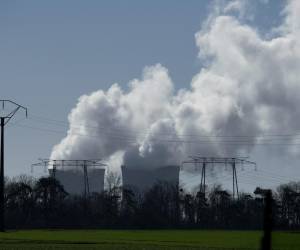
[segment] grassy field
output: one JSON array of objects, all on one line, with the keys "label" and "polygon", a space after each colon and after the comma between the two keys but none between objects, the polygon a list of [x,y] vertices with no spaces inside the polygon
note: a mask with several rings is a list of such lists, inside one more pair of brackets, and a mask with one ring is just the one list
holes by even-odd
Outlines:
[{"label": "grassy field", "polygon": [[[261,232],[257,231],[217,231],[183,230],[90,230],[26,230],[22,231],[11,231],[0,234],[0,249],[6,250],[53,249],[70,249],[74,250],[85,249],[111,249],[115,250],[124,249],[139,249],[143,250],[162,249],[205,249],[209,250],[220,249],[236,249],[234,250],[245,249],[254,250],[259,249],[259,244],[261,236]],[[300,250],[300,234],[293,232],[275,232],[273,235],[273,249]]]}]

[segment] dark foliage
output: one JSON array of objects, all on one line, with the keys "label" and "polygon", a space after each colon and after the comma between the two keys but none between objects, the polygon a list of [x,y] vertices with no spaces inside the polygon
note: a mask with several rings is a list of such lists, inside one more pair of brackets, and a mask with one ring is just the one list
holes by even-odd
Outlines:
[{"label": "dark foliage", "polygon": [[[94,193],[87,197],[67,194],[62,186],[57,180],[50,177],[34,180],[24,176],[6,182],[5,189],[6,225],[10,228],[140,228],[193,228],[238,229],[261,229],[263,223],[264,195],[262,189],[257,188],[254,195],[240,194],[239,199],[232,199],[231,194],[218,185],[205,194],[199,192],[195,194],[186,193],[178,187],[163,183],[158,183],[146,192],[142,194],[127,188],[121,188],[119,182],[109,183],[108,189],[101,193]],[[300,229],[300,183],[289,183],[278,187],[273,193],[273,217],[276,229]]]}]

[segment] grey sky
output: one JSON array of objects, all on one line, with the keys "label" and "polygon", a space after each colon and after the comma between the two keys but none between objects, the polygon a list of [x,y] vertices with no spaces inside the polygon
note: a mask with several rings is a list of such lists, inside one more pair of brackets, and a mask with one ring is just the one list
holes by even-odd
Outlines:
[{"label": "grey sky", "polygon": [[[5,0],[0,2],[0,84],[1,98],[12,99],[29,108],[29,114],[67,122],[67,116],[72,108],[76,105],[78,97],[96,90],[109,88],[111,84],[117,82],[123,87],[132,79],[139,77],[144,66],[160,63],[168,69],[176,88],[188,87],[193,76],[200,70],[203,62],[197,57],[198,51],[195,45],[195,35],[210,12],[212,1],[207,0],[173,1],[169,0],[161,1],[48,1],[13,1]],[[36,162],[39,157],[48,157],[53,146],[60,141],[63,135],[29,128],[22,125],[63,131],[67,131],[67,127],[55,127],[29,119],[13,126],[6,127],[6,174],[11,176],[29,172],[31,163]],[[272,0],[265,4],[258,0],[251,2],[250,8],[243,21],[257,28],[264,37],[270,35],[271,28],[279,24],[282,18],[281,12],[284,1]],[[253,153],[259,161],[266,162],[261,153]],[[23,117],[17,116],[15,122]]]},{"label": "grey sky", "polygon": [[[130,80],[140,75],[143,67],[159,62],[167,66],[179,85],[188,82],[197,69],[196,50],[193,37],[205,15],[207,6],[204,2],[192,1],[188,5],[155,2],[151,3],[147,1],[134,1],[127,3],[120,1],[11,1],[1,1],[0,8],[0,28],[1,32],[0,43],[0,61],[1,97],[13,99],[29,108],[29,112],[55,119],[67,121],[67,114],[76,103],[79,96],[100,89],[107,89],[114,81],[124,85]],[[36,161],[38,157],[48,157],[53,145],[58,142],[62,135],[48,134],[23,128],[13,127],[7,130],[6,150],[7,156],[7,174],[13,175],[28,171],[30,164]]]}]

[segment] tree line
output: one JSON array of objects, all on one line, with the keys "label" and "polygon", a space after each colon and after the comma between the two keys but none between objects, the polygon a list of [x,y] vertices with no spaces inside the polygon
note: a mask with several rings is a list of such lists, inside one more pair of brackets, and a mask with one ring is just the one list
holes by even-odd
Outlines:
[{"label": "tree line", "polygon": [[[121,186],[119,177],[109,176],[107,183],[107,188],[101,193],[93,193],[88,196],[68,194],[58,180],[51,177],[44,177],[37,179],[23,176],[5,181],[5,214],[6,226],[13,229],[30,228],[132,228],[136,229],[143,228],[188,228],[219,229],[261,229],[263,224],[264,190],[257,187],[254,194],[243,193],[237,198],[233,199],[230,192],[222,189],[220,185],[213,186],[204,194],[200,192],[188,193],[178,186],[171,185],[163,182],[157,183],[143,193],[137,192],[133,189]],[[273,198],[272,204],[274,228],[279,229],[300,229],[300,181],[279,185],[276,190],[272,190]]]}]

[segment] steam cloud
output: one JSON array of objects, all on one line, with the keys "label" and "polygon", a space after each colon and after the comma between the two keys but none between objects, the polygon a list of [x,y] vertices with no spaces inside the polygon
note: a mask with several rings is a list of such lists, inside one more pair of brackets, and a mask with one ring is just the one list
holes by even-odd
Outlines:
[{"label": "steam cloud", "polygon": [[[52,159],[102,158],[108,160],[111,166],[119,166],[123,163],[129,166],[151,167],[178,163],[188,155],[196,152],[213,155],[230,155],[250,151],[252,146],[235,145],[219,141],[224,139],[209,137],[213,135],[251,135],[247,140],[248,145],[257,142],[262,134],[281,134],[287,131],[296,131],[300,126],[300,82],[300,0],[288,1],[283,12],[285,21],[278,27],[274,28],[271,38],[264,38],[252,27],[242,22],[240,14],[245,15],[244,1],[232,1],[228,4],[218,5],[195,37],[199,52],[199,57],[205,64],[191,82],[190,87],[176,91],[166,68],[159,64],[145,68],[141,78],[132,80],[127,91],[123,90],[118,84],[114,84],[106,91],[101,90],[80,97],[76,107],[72,110],[68,118],[70,125],[67,136],[53,148],[51,155]],[[236,11],[239,15],[232,15]]]}]

